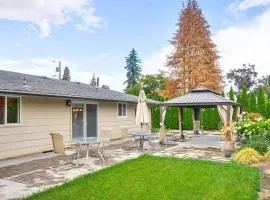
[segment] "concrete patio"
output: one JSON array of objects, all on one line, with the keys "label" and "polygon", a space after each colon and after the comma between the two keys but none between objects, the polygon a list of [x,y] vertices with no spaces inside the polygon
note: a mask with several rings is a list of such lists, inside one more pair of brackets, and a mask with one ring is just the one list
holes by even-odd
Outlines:
[{"label": "concrete patio", "polygon": [[219,149],[219,142],[221,139],[221,135],[211,134],[198,137],[194,136],[185,142],[177,141],[169,141],[167,145],[161,146],[157,145],[151,150],[143,152],[138,150],[134,147],[131,147],[129,142],[125,139],[113,141],[107,146],[105,148],[105,161],[103,163],[97,155],[88,159],[87,164],[84,157],[77,163],[71,162],[69,157],[62,155],[58,155],[52,152],[48,153],[38,154],[12,159],[0,161],[0,199],[9,199],[22,197],[46,188],[65,182],[83,174],[92,172],[129,159],[135,158],[144,153],[149,153],[158,156],[172,156],[186,158],[193,158],[220,161],[227,161],[223,154]]}]

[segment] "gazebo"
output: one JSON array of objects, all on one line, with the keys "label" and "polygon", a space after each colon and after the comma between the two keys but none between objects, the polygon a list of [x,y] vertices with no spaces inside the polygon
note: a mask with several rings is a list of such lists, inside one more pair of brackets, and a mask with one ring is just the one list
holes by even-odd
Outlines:
[{"label": "gazebo", "polygon": [[221,119],[226,129],[226,135],[228,136],[227,140],[231,140],[232,133],[231,129],[233,110],[234,107],[237,111],[237,116],[241,113],[240,105],[232,101],[227,99],[216,92],[207,88],[201,87],[191,90],[190,92],[162,103],[160,105],[160,130],[161,136],[160,141],[163,142],[165,136],[164,129],[164,122],[166,114],[167,107],[178,107],[179,131],[182,136],[183,132],[183,108],[192,108],[193,126],[194,134],[198,134],[200,127],[199,114],[200,116],[200,109],[205,108],[217,108]]}]

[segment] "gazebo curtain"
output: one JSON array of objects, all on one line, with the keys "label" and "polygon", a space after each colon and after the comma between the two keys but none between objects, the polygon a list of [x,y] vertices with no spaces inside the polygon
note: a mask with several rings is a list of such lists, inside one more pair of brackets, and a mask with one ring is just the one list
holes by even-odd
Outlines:
[{"label": "gazebo curtain", "polygon": [[160,143],[164,143],[165,137],[165,130],[164,123],[166,115],[167,109],[167,107],[165,106],[161,106],[160,109]]},{"label": "gazebo curtain", "polygon": [[[230,127],[230,125],[232,121],[233,111],[233,107],[228,105],[219,105],[217,106],[220,117],[224,125],[224,127],[227,127],[227,131]],[[228,119],[228,115],[229,113],[229,117]],[[229,125],[228,123],[229,121]]]}]

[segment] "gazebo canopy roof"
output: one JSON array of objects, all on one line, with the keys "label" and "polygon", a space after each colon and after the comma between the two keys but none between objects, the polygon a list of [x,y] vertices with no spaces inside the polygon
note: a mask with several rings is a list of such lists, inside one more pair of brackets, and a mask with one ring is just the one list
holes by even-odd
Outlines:
[{"label": "gazebo canopy roof", "polygon": [[170,106],[189,107],[213,107],[219,105],[227,105],[238,106],[240,105],[236,103],[228,99],[227,99],[216,92],[210,89],[202,87],[194,89],[192,91],[181,96],[172,99],[162,103],[162,105],[166,106]]}]

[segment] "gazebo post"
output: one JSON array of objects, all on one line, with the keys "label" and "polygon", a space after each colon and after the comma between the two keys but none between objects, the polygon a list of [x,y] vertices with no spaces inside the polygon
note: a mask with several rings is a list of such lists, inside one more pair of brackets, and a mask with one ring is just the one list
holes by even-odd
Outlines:
[{"label": "gazebo post", "polygon": [[199,119],[200,108],[192,108],[192,109],[193,113],[192,111],[193,121],[193,130],[195,135],[199,134],[198,131],[198,129],[201,127],[197,127],[197,126],[201,125],[196,123],[200,120]]},{"label": "gazebo post", "polygon": [[183,133],[183,108],[182,107],[178,107],[178,118],[179,128],[179,132],[181,136],[182,140],[184,138]]},{"label": "gazebo post", "polygon": [[166,111],[167,107],[165,106],[160,106],[160,143],[163,144],[164,144],[165,136],[165,131],[164,122],[166,114]]},{"label": "gazebo post", "polygon": [[229,106],[225,106],[227,107],[226,111],[227,115],[226,120],[227,121],[226,124],[227,125],[226,130],[228,138],[227,138],[230,142],[232,138],[231,127],[231,118],[230,120],[231,116],[230,118],[231,114],[231,107]]}]

